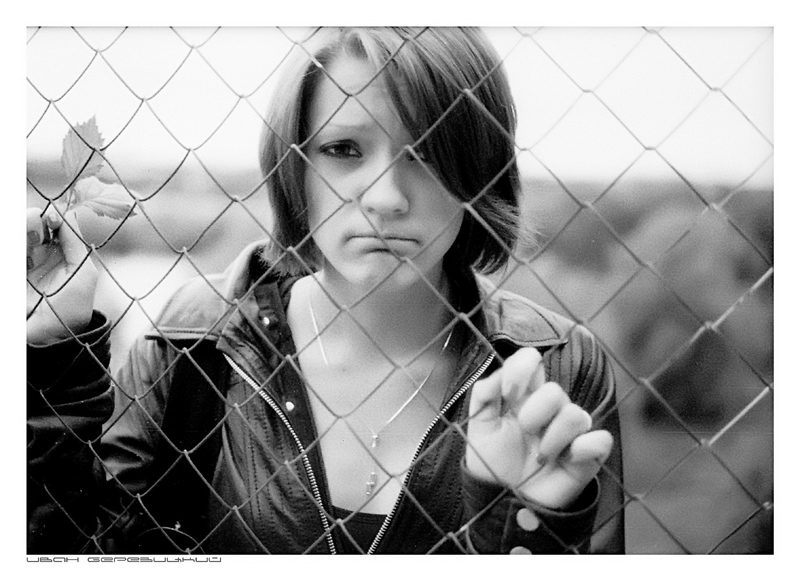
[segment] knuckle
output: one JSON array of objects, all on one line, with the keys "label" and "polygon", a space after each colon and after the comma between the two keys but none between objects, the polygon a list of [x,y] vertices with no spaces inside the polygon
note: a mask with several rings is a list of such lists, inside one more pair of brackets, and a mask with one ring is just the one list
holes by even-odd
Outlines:
[{"label": "knuckle", "polygon": [[538,366],[542,359],[541,353],[537,349],[530,347],[521,349],[520,351],[524,352],[524,357],[527,364],[534,366]]},{"label": "knuckle", "polygon": [[31,224],[41,220],[41,210],[35,207],[26,208],[26,219],[30,228]]},{"label": "knuckle", "polygon": [[614,438],[611,433],[606,430],[598,430],[598,438],[601,444],[604,448],[606,452],[606,455],[608,455],[613,447],[614,443]]},{"label": "knuckle", "polygon": [[538,349],[534,347],[525,347],[519,350],[526,353],[528,357],[531,357],[538,361],[541,360],[541,355]]},{"label": "knuckle", "polygon": [[561,408],[569,404],[570,402],[569,398],[564,390],[558,383],[552,382],[545,382],[539,389],[543,398],[559,408]]},{"label": "knuckle", "polygon": [[41,219],[36,215],[31,215],[29,211],[27,218],[26,228],[27,236],[27,240],[28,246],[38,245],[41,241],[43,230]]},{"label": "knuckle", "polygon": [[541,360],[541,355],[537,349],[530,347],[525,347],[518,350],[508,357],[505,361],[504,367],[507,367],[511,369],[524,369],[536,367]]},{"label": "knuckle", "polygon": [[570,403],[565,406],[564,411],[566,419],[570,425],[579,430],[588,430],[591,426],[591,416],[581,407],[574,403]]},{"label": "knuckle", "polygon": [[565,395],[560,385],[554,382],[546,382],[539,388],[542,393],[551,397],[559,398]]}]

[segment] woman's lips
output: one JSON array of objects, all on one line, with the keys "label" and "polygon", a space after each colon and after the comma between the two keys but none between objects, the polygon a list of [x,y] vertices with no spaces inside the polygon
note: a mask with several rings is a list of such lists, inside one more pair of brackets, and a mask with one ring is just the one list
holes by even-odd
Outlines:
[{"label": "woman's lips", "polygon": [[409,236],[392,234],[381,235],[374,233],[368,234],[359,234],[351,236],[351,241],[364,247],[369,250],[386,251],[391,251],[404,254],[410,251],[416,251],[420,243],[417,239]]},{"label": "woman's lips", "polygon": [[413,242],[417,242],[416,238],[408,236],[385,234],[387,235],[381,234],[372,233],[370,234],[357,234],[352,236],[352,238],[359,239],[375,240],[384,241],[394,241]]}]

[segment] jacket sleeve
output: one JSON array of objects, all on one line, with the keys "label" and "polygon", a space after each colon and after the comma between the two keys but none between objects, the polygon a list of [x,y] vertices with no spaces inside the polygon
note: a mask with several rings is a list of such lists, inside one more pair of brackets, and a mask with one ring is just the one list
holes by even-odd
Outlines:
[{"label": "jacket sleeve", "polygon": [[112,413],[113,399],[108,370],[110,357],[108,339],[109,323],[101,314],[95,312],[88,330],[76,337],[45,346],[27,345],[27,441],[28,481],[27,500],[28,530],[27,545],[29,553],[75,553],[92,550],[93,536],[101,526],[98,503],[104,480],[104,471],[97,452],[103,424]]},{"label": "jacket sleeve", "polygon": [[95,313],[90,329],[77,337],[44,347],[28,346],[28,552],[33,553],[104,553],[133,552],[138,535],[155,527],[137,494],[146,493],[163,410],[166,358],[152,351],[159,349],[155,342],[140,338],[135,342],[114,381],[110,379],[109,323],[102,314]]},{"label": "jacket sleeve", "polygon": [[154,341],[141,334],[133,343],[115,376],[114,413],[105,425],[103,437],[98,449],[106,472],[106,485],[104,490],[103,509],[108,526],[103,532],[101,545],[104,551],[113,553],[174,552],[176,546],[166,543],[158,546],[157,552],[146,540],[161,540],[163,527],[159,527],[153,508],[154,491],[160,478],[155,476],[156,458],[164,451],[162,426],[166,405],[168,389],[175,358],[172,349],[160,341]]},{"label": "jacket sleeve", "polygon": [[539,553],[624,553],[623,496],[619,422],[616,407],[613,372],[607,357],[592,334],[582,327],[576,326],[571,330],[568,341],[542,353],[547,377],[561,385],[568,393],[572,401],[593,415],[593,429],[607,429],[614,437],[614,449],[598,475],[572,504],[563,510],[554,510],[539,505],[504,487],[476,479],[462,465],[462,480],[467,528],[467,546],[476,553],[524,554]]}]

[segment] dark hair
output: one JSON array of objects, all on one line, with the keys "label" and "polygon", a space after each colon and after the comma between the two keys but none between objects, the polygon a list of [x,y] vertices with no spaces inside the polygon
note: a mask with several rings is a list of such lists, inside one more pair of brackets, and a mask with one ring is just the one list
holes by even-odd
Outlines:
[{"label": "dark hair", "polygon": [[366,58],[380,71],[394,105],[422,155],[447,190],[467,206],[461,230],[445,257],[447,267],[473,268],[489,274],[504,266],[517,240],[519,215],[519,177],[514,148],[516,115],[506,75],[498,55],[482,32],[474,28],[367,28],[339,29],[323,28],[295,47],[268,111],[260,147],[260,162],[274,212],[273,240],[266,257],[282,272],[298,273],[318,264],[318,251],[309,232],[304,184],[307,161],[302,153],[308,139],[308,114],[318,79],[330,63],[343,53]]}]

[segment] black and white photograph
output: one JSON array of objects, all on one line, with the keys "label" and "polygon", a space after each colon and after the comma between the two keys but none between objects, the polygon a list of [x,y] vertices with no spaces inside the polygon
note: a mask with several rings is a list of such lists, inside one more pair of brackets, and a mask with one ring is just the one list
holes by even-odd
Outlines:
[{"label": "black and white photograph", "polygon": [[219,563],[256,555],[774,555],[775,423],[774,395],[775,29],[769,25],[530,25],[535,15],[525,14],[520,25],[339,26],[272,26],[266,17],[240,25],[29,25],[25,27],[26,314],[25,549],[29,569],[56,562],[109,563]]}]

